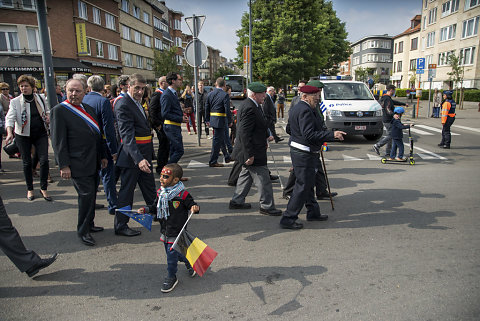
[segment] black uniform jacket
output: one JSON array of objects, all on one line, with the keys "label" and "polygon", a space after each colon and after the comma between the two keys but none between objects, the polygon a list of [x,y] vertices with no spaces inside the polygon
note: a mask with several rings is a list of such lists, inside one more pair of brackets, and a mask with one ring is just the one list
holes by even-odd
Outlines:
[{"label": "black uniform jacket", "polygon": [[[116,165],[120,167],[129,168],[133,168],[137,166],[139,162],[145,159],[151,164],[153,151],[153,144],[151,138],[151,130],[149,122],[129,95],[125,95],[125,97],[117,101],[115,105],[115,112],[121,140],[121,145],[119,151]],[[150,140],[148,143],[148,138],[150,135]]]},{"label": "black uniform jacket", "polygon": [[[82,177],[94,175],[100,169],[101,159],[106,157],[106,151],[102,142],[102,135],[92,128],[79,116],[75,114],[62,105],[59,104],[52,108],[50,115],[51,119],[51,135],[52,145],[59,168],[70,167],[72,177]],[[82,104],[86,112],[94,119],[98,122],[98,118],[94,109],[90,105]]]},{"label": "black uniform jacket", "polygon": [[266,93],[264,101],[262,105],[263,111],[268,125],[274,124],[276,121],[276,111],[275,106],[273,102],[273,99],[267,94]]},{"label": "black uniform jacket", "polygon": [[327,141],[334,141],[334,136],[333,132],[324,130],[323,126],[323,122],[319,114],[304,101],[300,101],[290,111],[287,129],[287,133],[290,134],[289,146],[293,142],[309,147],[311,152],[318,152],[321,148],[323,143]]},{"label": "black uniform jacket", "polygon": [[254,161],[252,165],[257,166],[262,166],[267,164],[267,139],[269,135],[267,126],[261,107],[257,107],[256,103],[250,98],[246,98],[237,111],[237,131],[233,154],[231,156],[241,164],[245,163],[248,158],[254,156]]}]

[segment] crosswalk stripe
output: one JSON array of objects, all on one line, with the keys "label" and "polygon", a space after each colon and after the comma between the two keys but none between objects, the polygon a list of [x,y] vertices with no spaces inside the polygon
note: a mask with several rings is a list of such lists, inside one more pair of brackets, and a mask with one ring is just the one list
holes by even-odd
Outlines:
[{"label": "crosswalk stripe", "polygon": [[417,153],[417,155],[421,157],[421,158],[426,160],[431,159],[438,159],[434,156],[428,155],[420,153]]},{"label": "crosswalk stripe", "polygon": [[428,135],[435,135],[432,133],[420,130],[415,128],[411,128],[411,132],[418,134],[427,136]]},{"label": "crosswalk stripe", "polygon": [[[429,151],[425,149],[421,148],[417,146],[415,146],[414,149],[418,150],[431,155],[438,159],[445,160],[447,160],[448,159],[444,157],[435,153]],[[409,147],[410,145],[408,143],[404,143],[405,145]]]},{"label": "crosswalk stripe", "polygon": [[291,163],[291,158],[288,156],[283,156],[283,162],[286,163]]},{"label": "crosswalk stripe", "polygon": [[345,162],[346,161],[356,161],[363,160],[363,159],[350,156],[344,154],[342,155]]},{"label": "crosswalk stripe", "polygon": [[369,160],[379,160],[383,159],[381,157],[377,155],[367,154],[367,155],[369,158]]},{"label": "crosswalk stripe", "polygon": [[[437,128],[425,125],[416,124],[415,127],[419,127],[422,128],[436,132],[441,133],[442,131],[442,130]],[[454,133],[450,133],[455,136],[457,136],[461,134]],[[414,128],[415,129],[414,127],[412,130],[412,132]]]},{"label": "crosswalk stripe", "polygon": [[188,165],[187,168],[197,168],[208,167],[208,165],[194,160],[191,160]]},{"label": "crosswalk stripe", "polygon": [[471,131],[478,132],[480,133],[480,129],[476,128],[467,127],[467,126],[456,125],[452,125],[452,127],[454,127],[463,129]]}]

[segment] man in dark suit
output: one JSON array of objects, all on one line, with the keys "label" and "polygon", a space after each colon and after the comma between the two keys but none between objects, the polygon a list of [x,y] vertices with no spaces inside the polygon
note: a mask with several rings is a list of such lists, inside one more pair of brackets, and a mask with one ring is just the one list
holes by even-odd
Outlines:
[{"label": "man in dark suit", "polygon": [[230,108],[230,99],[225,90],[226,83],[223,77],[221,77],[216,80],[216,88],[208,94],[205,106],[205,120],[208,127],[212,126],[214,130],[212,143],[211,156],[209,162],[209,167],[223,167],[223,164],[218,163],[218,157],[221,148],[226,163],[230,162],[231,158],[226,148],[226,143],[229,138],[226,134],[225,127],[230,127],[232,124],[232,118]]},{"label": "man in dark suit", "polygon": [[53,107],[51,111],[51,133],[52,145],[62,178],[71,179],[78,194],[78,216],[77,233],[83,243],[90,246],[95,245],[95,241],[90,233],[103,231],[103,227],[99,227],[94,225],[96,195],[99,177],[98,172],[100,168],[105,168],[108,163],[102,141],[102,129],[99,125],[95,110],[89,105],[82,103],[86,90],[86,84],[79,79],[71,79],[66,82],[67,100]]},{"label": "man in dark suit", "polygon": [[[137,74],[130,75],[127,94],[115,104],[115,112],[119,131],[122,142],[118,154],[116,166],[120,168],[121,172],[121,186],[119,191],[117,207],[122,208],[128,205],[133,206],[134,193],[137,183],[141,190],[145,204],[152,204],[156,198],[154,176],[152,168],[153,145],[150,125],[141,103],[146,85],[146,80],[142,75]],[[117,211],[114,224],[115,234],[126,236],[136,236],[142,233],[131,229],[127,225],[129,217]]]},{"label": "man in dark suit", "polygon": [[229,209],[247,209],[251,208],[251,204],[245,203],[245,199],[253,182],[257,185],[260,195],[260,213],[265,215],[276,216],[281,215],[281,211],[275,208],[273,197],[273,190],[268,168],[267,167],[267,155],[268,141],[272,141],[273,137],[269,135],[267,125],[260,104],[264,101],[266,87],[262,84],[258,82],[251,82],[248,87],[248,97],[242,104],[237,112],[237,135],[232,157],[239,162],[243,166],[238,179],[234,194],[229,205]]},{"label": "man in dark suit", "polygon": [[164,131],[170,143],[170,155],[168,163],[177,163],[183,155],[184,151],[181,125],[186,119],[183,114],[178,97],[177,90],[181,87],[183,79],[180,74],[173,72],[169,72],[166,77],[166,80],[169,86],[168,87],[161,96],[160,100],[161,110],[161,114],[164,120]]},{"label": "man in dark suit", "polygon": [[82,102],[94,108],[99,122],[99,126],[103,129],[104,136],[103,141],[107,156],[108,164],[106,168],[101,169],[100,173],[108,203],[108,209],[110,214],[114,215],[117,204],[117,196],[115,174],[114,163],[117,157],[117,143],[114,124],[114,117],[110,102],[107,98],[103,97],[101,93],[104,88],[104,82],[103,78],[97,75],[93,75],[88,78],[87,84],[90,91],[84,98]]},{"label": "man in dark suit", "polygon": [[278,141],[283,141],[283,138],[278,137],[275,130],[276,116],[276,112],[275,105],[274,101],[275,89],[274,87],[268,87],[267,89],[267,93],[263,102],[262,106],[267,125],[271,133],[274,138],[276,143],[280,142]]},{"label": "man in dark suit", "polygon": [[156,171],[159,175],[164,166],[168,163],[169,153],[169,142],[163,128],[164,120],[161,114],[161,106],[160,99],[162,94],[168,87],[166,80],[166,76],[163,76],[158,79],[158,83],[159,87],[155,91],[150,98],[149,111],[151,122],[153,128],[156,132],[158,140],[157,160],[157,164]]},{"label": "man in dark suit", "polygon": [[15,265],[21,272],[25,272],[29,277],[33,277],[35,275],[42,269],[53,263],[56,259],[57,253],[46,259],[42,259],[38,254],[31,250],[26,249],[18,232],[13,225],[7,213],[1,197],[0,195],[0,247],[5,254]]}]

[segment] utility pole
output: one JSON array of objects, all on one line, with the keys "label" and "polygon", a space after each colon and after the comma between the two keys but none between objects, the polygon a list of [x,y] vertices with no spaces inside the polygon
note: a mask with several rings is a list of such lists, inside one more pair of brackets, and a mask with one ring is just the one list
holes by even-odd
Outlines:
[{"label": "utility pole", "polygon": [[249,52],[248,50],[249,55],[249,59],[248,59],[250,64],[249,67],[249,81],[251,84],[252,80],[252,7],[251,0],[249,0],[249,12],[250,10],[249,17]]}]

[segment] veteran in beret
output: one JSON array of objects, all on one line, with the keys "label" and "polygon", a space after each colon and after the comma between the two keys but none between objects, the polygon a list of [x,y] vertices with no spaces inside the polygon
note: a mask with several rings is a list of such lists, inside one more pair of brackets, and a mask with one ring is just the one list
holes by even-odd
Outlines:
[{"label": "veteran in beret", "polygon": [[269,130],[261,108],[261,104],[265,98],[266,86],[259,82],[253,82],[248,85],[247,92],[248,97],[237,110],[237,134],[232,157],[242,165],[242,169],[239,175],[233,197],[229,205],[229,209],[251,209],[251,204],[245,203],[245,198],[250,190],[252,183],[255,183],[259,191],[260,197],[260,207],[259,212],[264,215],[277,216],[281,216],[281,211],[276,209],[274,204],[272,183],[267,165],[267,154],[268,142],[274,139]]},{"label": "veteran in beret", "polygon": [[305,85],[300,90],[301,101],[294,106],[290,111],[287,129],[287,133],[290,135],[289,144],[292,163],[296,177],[294,188],[286,210],[283,214],[280,223],[280,227],[288,229],[299,229],[303,228],[303,224],[296,222],[298,216],[304,205],[307,210],[307,221],[323,221],[328,219],[328,215],[322,215],[314,194],[315,177],[320,165],[319,157],[321,148],[324,142],[334,141],[334,139],[343,140],[346,133],[342,131],[329,131],[324,128],[319,114],[315,110],[320,98],[320,88],[310,85]]}]

